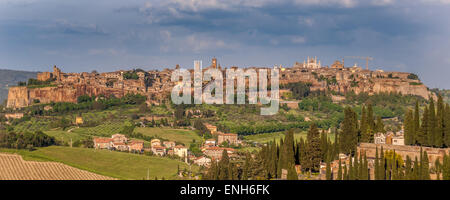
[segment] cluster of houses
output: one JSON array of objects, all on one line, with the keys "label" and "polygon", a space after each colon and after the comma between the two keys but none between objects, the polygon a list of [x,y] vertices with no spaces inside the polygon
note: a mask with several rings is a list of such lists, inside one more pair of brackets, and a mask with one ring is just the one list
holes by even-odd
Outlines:
[{"label": "cluster of houses", "polygon": [[236,146],[241,144],[237,134],[231,133],[223,133],[217,131],[217,127],[208,124],[208,128],[216,139],[206,139],[201,149],[204,155],[197,157],[190,152],[189,152],[188,148],[173,141],[162,141],[159,139],[152,139],[150,142],[150,148],[144,148],[144,142],[135,140],[129,141],[125,135],[117,134],[112,135],[111,138],[100,137],[94,138],[94,147],[97,149],[104,149],[122,151],[137,152],[141,153],[146,152],[151,152],[155,155],[162,156],[177,156],[184,159],[186,163],[189,158],[196,165],[209,167],[213,160],[217,161],[221,159],[224,151],[227,152],[229,157],[232,158],[236,156],[236,150],[228,147],[221,147],[220,144],[225,144]]},{"label": "cluster of houses", "polygon": [[401,130],[395,133],[391,131],[386,133],[382,133],[380,132],[375,134],[374,137],[374,143],[377,144],[384,144],[401,145],[405,145],[404,138],[404,134],[403,130]]},{"label": "cluster of houses", "polygon": [[93,143],[94,141],[94,148],[99,149],[105,149],[122,151],[139,152],[143,152],[144,150],[144,142],[142,141],[134,140],[132,141],[128,141],[128,139],[125,135],[121,134],[115,134],[110,137],[112,138],[106,138],[102,137],[94,138]]}]

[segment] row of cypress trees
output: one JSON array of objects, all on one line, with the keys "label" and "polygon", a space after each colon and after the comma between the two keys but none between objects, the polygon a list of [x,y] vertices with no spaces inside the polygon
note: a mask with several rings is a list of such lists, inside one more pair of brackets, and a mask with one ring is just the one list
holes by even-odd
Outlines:
[{"label": "row of cypress trees", "polygon": [[416,101],[415,110],[408,110],[405,115],[404,123],[405,139],[405,144],[410,145],[416,145],[434,147],[450,147],[450,108],[449,104],[444,104],[441,94],[440,96],[439,94],[436,107],[434,101],[431,97],[429,100],[429,105],[425,107],[420,119],[419,112],[419,106]]}]

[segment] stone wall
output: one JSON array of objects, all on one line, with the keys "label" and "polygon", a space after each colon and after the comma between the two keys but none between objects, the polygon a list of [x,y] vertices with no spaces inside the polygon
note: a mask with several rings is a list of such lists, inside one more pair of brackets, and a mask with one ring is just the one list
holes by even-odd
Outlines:
[{"label": "stone wall", "polygon": [[368,159],[372,159],[376,158],[376,150],[378,147],[378,152],[381,153],[381,148],[383,148],[383,151],[393,150],[402,157],[403,160],[406,160],[407,155],[414,161],[415,157],[420,160],[420,149],[427,152],[430,165],[434,166],[435,161],[438,159],[442,164],[443,158],[445,153],[449,154],[450,148],[441,148],[421,147],[417,146],[399,145],[380,144],[366,143],[361,143],[357,148],[357,156],[360,153],[364,154],[365,153]]}]

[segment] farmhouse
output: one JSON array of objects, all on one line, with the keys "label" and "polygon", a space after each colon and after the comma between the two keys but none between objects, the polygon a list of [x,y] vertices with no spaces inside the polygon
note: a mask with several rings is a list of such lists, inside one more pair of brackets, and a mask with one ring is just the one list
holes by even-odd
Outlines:
[{"label": "farmhouse", "polygon": [[235,149],[231,148],[212,147],[211,147],[208,147],[202,150],[204,154],[205,155],[209,157],[214,160],[220,160],[222,157],[223,151],[227,151],[228,155],[230,156],[235,153]]},{"label": "farmhouse", "polygon": [[157,145],[153,146],[152,144],[152,148],[151,148],[154,155],[164,156],[166,153],[166,148],[161,146],[155,146]]},{"label": "farmhouse", "polygon": [[112,146],[112,144],[111,144],[113,140],[110,138],[94,138],[94,147],[97,149],[110,149]]},{"label": "farmhouse", "polygon": [[152,139],[151,141],[151,145],[152,147],[155,146],[161,146],[161,141],[158,139]]},{"label": "farmhouse", "polygon": [[125,135],[121,134],[116,134],[112,135],[112,138],[115,143],[127,143],[128,141]]},{"label": "farmhouse", "polygon": [[163,144],[165,147],[170,149],[171,148],[175,147],[175,145],[176,145],[174,141],[164,141]]},{"label": "farmhouse", "polygon": [[225,142],[226,142],[231,145],[237,145],[238,143],[238,135],[234,133],[222,133],[218,134],[218,143],[219,145],[224,143]]},{"label": "farmhouse", "polygon": [[181,145],[178,145],[173,148],[174,152],[174,155],[176,155],[182,158],[187,156],[187,148]]},{"label": "farmhouse", "polygon": [[204,156],[200,156],[202,157],[199,157],[194,160],[194,164],[201,166],[207,167],[210,166],[211,162],[211,159]]},{"label": "farmhouse", "polygon": [[130,142],[128,146],[129,150],[129,151],[142,152],[144,148],[144,142],[140,141],[134,141],[134,140]]}]

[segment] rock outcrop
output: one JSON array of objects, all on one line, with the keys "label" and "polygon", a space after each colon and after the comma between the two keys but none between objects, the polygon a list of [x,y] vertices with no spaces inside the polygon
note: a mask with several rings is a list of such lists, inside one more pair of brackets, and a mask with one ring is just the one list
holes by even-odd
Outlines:
[{"label": "rock outcrop", "polygon": [[[37,80],[47,82],[51,79],[52,85],[45,87],[11,87],[9,91],[7,106],[9,108],[20,108],[29,106],[36,102],[42,103],[59,102],[77,102],[77,98],[82,95],[98,95],[122,97],[128,93],[136,93],[144,95],[148,97],[150,103],[158,104],[168,96],[175,83],[171,81],[171,76],[173,69],[146,71],[141,70],[131,71],[119,71],[99,74],[95,72],[89,73],[85,72],[81,73],[63,73],[60,69],[55,66],[52,72],[45,72],[37,74]],[[384,92],[391,92],[400,93],[404,95],[416,95],[425,98],[436,98],[435,94],[431,93],[425,85],[421,83],[417,76],[404,72],[385,72],[381,70],[373,71],[356,66],[347,68],[337,60],[331,67],[321,65],[319,61],[315,58],[303,63],[297,63],[291,68],[286,68],[280,67],[280,84],[284,84],[298,82],[306,82],[311,83],[311,90],[329,90],[344,94],[349,92],[374,94]],[[224,72],[226,71],[217,65],[217,60],[213,58],[212,65],[208,68],[216,68]],[[190,70],[192,74],[194,70]],[[176,69],[180,67],[177,65]]]}]

